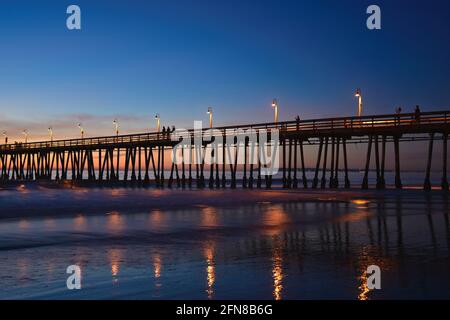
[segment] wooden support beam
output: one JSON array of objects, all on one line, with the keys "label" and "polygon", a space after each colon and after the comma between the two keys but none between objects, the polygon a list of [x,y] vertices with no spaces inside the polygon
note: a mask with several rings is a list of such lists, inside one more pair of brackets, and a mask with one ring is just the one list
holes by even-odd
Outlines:
[{"label": "wooden support beam", "polygon": [[430,136],[428,152],[428,157],[426,170],[426,174],[423,188],[427,191],[431,190],[430,174],[432,162],[433,145],[434,141],[434,133],[431,133]]},{"label": "wooden support beam", "polygon": [[286,140],[284,136],[282,138],[282,182],[283,188],[285,188],[287,187],[286,168]]},{"label": "wooden support beam", "polygon": [[[27,162],[27,179],[31,181],[35,178],[33,176],[33,172],[32,163],[33,159],[32,159],[34,155],[33,153],[28,153]],[[62,170],[64,162],[65,161],[61,160],[61,170]],[[61,172],[61,176],[62,178],[62,174]],[[64,153],[63,151],[62,153]]]},{"label": "wooden support beam", "polygon": [[157,148],[158,157],[157,155],[157,174],[158,178],[156,179],[157,183],[157,186],[160,186],[161,184],[161,148],[159,145]]},{"label": "wooden support beam", "polygon": [[[36,172],[36,180],[40,179],[41,171],[41,154],[42,153],[38,152],[36,154],[36,162],[35,166]],[[8,175],[9,177],[10,166],[9,164],[8,169]],[[12,158],[12,155],[11,156]]]},{"label": "wooden support beam", "polygon": [[339,159],[340,139],[338,136],[336,139],[336,147],[335,166],[335,173],[333,182],[333,186],[334,188],[338,188],[339,186]]},{"label": "wooden support beam", "polygon": [[257,178],[257,188],[261,188],[262,184],[261,167],[261,160],[263,149],[264,146],[261,146],[260,143],[260,134],[258,129],[257,136],[257,141],[258,145],[257,152],[258,169]]},{"label": "wooden support beam", "polygon": [[306,170],[304,153],[303,140],[300,139],[299,141],[300,151],[301,160],[302,172],[302,179],[303,187],[306,189],[308,187],[308,183],[306,175]]},{"label": "wooden support beam", "polygon": [[182,155],[182,172],[181,183],[183,188],[185,188],[186,184],[185,166],[185,147],[184,145],[180,146],[182,147],[181,151]]},{"label": "wooden support beam", "polygon": [[210,155],[211,155],[210,164],[210,173],[209,182],[208,184],[209,188],[213,188],[214,186],[214,167],[213,163],[214,155],[214,148],[213,148],[210,143],[211,150]]},{"label": "wooden support beam", "polygon": [[441,186],[442,190],[448,191],[449,189],[449,185],[447,177],[447,150],[448,134],[446,131],[443,135],[443,158],[442,162],[443,166],[442,173],[442,179]]},{"label": "wooden support beam", "polygon": [[226,168],[226,136],[227,135],[223,134],[222,154],[222,179],[221,184],[222,188],[225,188],[226,186],[226,172],[225,174]]},{"label": "wooden support beam", "polygon": [[333,188],[334,186],[334,174],[335,156],[335,142],[336,138],[332,136],[331,141],[332,146],[331,150],[330,169],[329,188]]},{"label": "wooden support beam", "polygon": [[[253,159],[250,162],[249,175],[248,186],[249,188],[253,188],[254,176],[253,178],[254,172],[254,164],[253,162],[254,156],[250,156],[250,159]],[[253,151],[252,152],[251,154],[253,154]],[[253,146],[252,149],[253,150]]]},{"label": "wooden support beam", "polygon": [[230,162],[231,176],[231,188],[236,188],[236,171],[238,155],[238,148],[237,139],[235,136],[234,146],[235,144],[235,157],[233,162],[235,163],[231,164]]},{"label": "wooden support beam", "polygon": [[196,171],[196,182],[197,188],[199,188],[201,184],[200,181],[200,171],[199,166],[201,159],[201,147],[196,145],[194,147],[195,153]]},{"label": "wooden support beam", "polygon": [[247,147],[248,146],[247,137],[245,137],[244,140],[244,156],[243,173],[243,177],[242,184],[243,188],[247,188],[247,160],[248,156]]},{"label": "wooden support beam", "polygon": [[84,152],[83,150],[79,150],[77,155],[76,162],[77,173],[76,178],[78,180],[82,180],[82,173],[81,168],[82,158],[84,154]]},{"label": "wooden support beam", "polygon": [[171,188],[173,183],[174,177],[175,164],[176,164],[178,160],[178,156],[177,151],[176,149],[172,149],[172,163],[169,177],[168,182],[168,187]]},{"label": "wooden support beam", "polygon": [[324,189],[326,185],[326,168],[327,162],[328,144],[328,137],[325,137],[325,147],[323,163],[322,175],[321,184],[321,188]]},{"label": "wooden support beam", "polygon": [[14,155],[13,154],[9,156],[9,160],[8,165],[7,174],[9,179],[14,179],[13,175],[14,173],[13,171],[11,176],[11,172],[12,162],[14,158]]},{"label": "wooden support beam", "polygon": [[175,170],[176,178],[177,186],[178,188],[181,186],[180,175],[179,177],[178,165],[176,161],[175,163]]},{"label": "wooden support beam", "polygon": [[138,181],[141,182],[142,180],[142,160],[141,156],[142,148],[140,145],[138,148],[137,146],[138,158]]},{"label": "wooden support beam", "polygon": [[346,189],[350,188],[350,182],[348,172],[347,148],[346,145],[346,138],[343,138],[342,143],[343,148],[344,164],[344,176],[345,174],[344,181],[344,186]]},{"label": "wooden support beam", "polygon": [[56,156],[56,169],[55,180],[58,181],[60,180],[59,169],[59,163],[60,157],[59,152],[55,152]]},{"label": "wooden support beam", "polygon": [[200,181],[199,183],[200,172],[199,167],[200,156],[199,145],[198,147],[195,143],[194,146],[195,161],[196,169],[196,184],[198,189]]},{"label": "wooden support beam", "polygon": [[[126,148],[125,153],[124,174],[124,178],[122,179],[126,182],[128,180],[128,176],[130,164],[131,154],[131,150],[130,148]],[[105,158],[107,158],[107,156],[105,153]],[[105,152],[107,152],[106,150]]]},{"label": "wooden support beam", "polygon": [[375,139],[374,143],[375,149],[375,154],[376,172],[376,187],[377,189],[381,189],[381,169],[380,164],[379,145],[379,139],[378,135],[375,135]]},{"label": "wooden support beam", "polygon": [[385,181],[385,168],[386,150],[386,137],[384,134],[382,137],[382,150],[381,159],[380,178],[380,189],[385,189],[386,184]]},{"label": "wooden support beam", "polygon": [[[262,158],[260,162],[260,166],[264,166],[264,169],[268,168],[267,167],[266,152],[261,150],[259,155]],[[271,187],[271,183],[270,176],[267,174],[270,172],[266,171],[264,176],[265,188],[268,189]],[[268,144],[267,143],[267,147],[270,148],[270,145]],[[264,146],[263,149],[265,149]]]},{"label": "wooden support beam", "polygon": [[[64,166],[65,162],[65,151],[61,151],[60,153],[59,151],[59,158],[61,170],[61,176],[60,174],[61,180],[65,180]],[[31,161],[29,158],[29,162],[28,166],[30,167],[31,165]]]},{"label": "wooden support beam", "polygon": [[19,157],[19,164],[20,168],[19,169],[20,179],[25,180],[25,168],[24,170],[25,163],[24,163],[26,159],[26,154],[20,154]]},{"label": "wooden support beam", "polygon": [[190,189],[192,186],[192,181],[193,179],[192,174],[192,170],[193,154],[193,150],[192,145],[190,145],[189,150],[189,170],[188,185]]},{"label": "wooden support beam", "polygon": [[0,178],[1,180],[5,180],[5,173],[4,168],[5,170],[4,158],[7,156],[4,154],[0,154]]},{"label": "wooden support beam", "polygon": [[[68,180],[68,176],[69,158],[69,153],[68,151],[67,156],[63,154],[63,163],[64,171],[63,178],[64,180]],[[32,167],[35,168],[35,155],[33,155],[33,160]],[[33,173],[33,170],[32,171]]]},{"label": "wooden support beam", "polygon": [[[294,170],[293,181],[293,185],[292,185],[294,189],[298,188],[297,169],[297,143],[299,139],[297,138],[295,138],[294,141],[294,165],[293,172]],[[300,145],[302,145],[302,141],[299,141]]]},{"label": "wooden support beam", "polygon": [[219,150],[220,146],[218,143],[216,146],[215,152],[217,152],[217,154],[215,157],[215,164],[216,168],[215,173],[215,184],[216,188],[220,188],[221,184],[220,180],[219,167]]},{"label": "wooden support beam", "polygon": [[395,187],[398,189],[402,189],[402,186],[400,174],[400,164],[399,145],[399,136],[394,136],[394,142],[395,170]]},{"label": "wooden support beam", "polygon": [[103,179],[102,161],[102,151],[100,147],[98,150],[98,177],[99,181],[102,181]]},{"label": "wooden support beam", "polygon": [[112,181],[117,180],[116,171],[114,167],[115,167],[114,162],[114,148],[112,147],[110,148],[109,149],[109,154],[110,172],[110,178]]},{"label": "wooden support beam", "polygon": [[110,155],[110,150],[109,148],[105,150],[105,155],[106,169],[106,180],[109,181],[111,180],[110,165],[111,156]]},{"label": "wooden support beam", "polygon": [[[118,147],[117,150],[116,167],[116,172],[115,177],[118,182],[120,179],[120,147]],[[145,153],[145,150],[144,151]]]},{"label": "wooden support beam", "polygon": [[370,167],[370,162],[372,145],[373,137],[371,134],[369,137],[369,140],[367,148],[367,152],[365,170],[363,180],[361,188],[364,189],[368,189],[368,175]]},{"label": "wooden support beam", "polygon": [[292,149],[293,151],[292,144],[292,140],[291,138],[287,141],[289,141],[288,152],[288,173],[287,177],[286,186],[287,188],[291,188],[292,186],[292,175],[291,177],[292,171]]},{"label": "wooden support beam", "polygon": [[[160,179],[161,187],[164,187],[165,177],[164,178],[165,162],[165,157],[164,150],[165,150],[164,146],[161,146],[162,151],[161,154],[161,166]],[[178,174],[178,171],[177,172]]]},{"label": "wooden support beam", "polygon": [[173,183],[173,178],[175,163],[173,160],[171,167],[170,173],[168,181],[168,187],[171,188]]},{"label": "wooden support beam", "polygon": [[[30,160],[29,162],[30,154],[31,153],[25,153],[24,155],[22,167],[23,171],[23,177],[25,180],[29,180],[29,166]],[[56,174],[55,176],[55,181],[56,179]]]},{"label": "wooden support beam", "polygon": [[[76,164],[76,155],[75,151],[70,151],[71,163],[71,167],[72,175],[71,177],[72,181],[75,181],[77,176],[76,175],[76,169],[77,171]],[[38,154],[38,164],[39,162],[39,158],[40,156]],[[39,167],[39,165],[36,166]]]},{"label": "wooden support beam", "polygon": [[81,163],[80,174],[80,180],[83,180],[85,167],[88,162],[88,155],[89,151],[87,150],[83,152],[83,154]]},{"label": "wooden support beam", "polygon": [[155,163],[154,155],[153,151],[153,147],[150,147],[149,156],[150,156],[153,172],[155,178],[155,182],[158,187],[159,182],[159,178],[157,173],[157,169]]},{"label": "wooden support beam", "polygon": [[[145,146],[144,147],[144,172],[145,170],[144,177],[144,183],[147,184],[149,183],[150,179],[149,173],[150,165],[150,156],[148,151],[149,147]],[[119,153],[119,150],[118,151]]]},{"label": "wooden support beam", "polygon": [[131,181],[136,181],[137,177],[136,172],[136,160],[137,148],[136,146],[132,146],[130,151],[131,161]]},{"label": "wooden support beam", "polygon": [[94,182],[96,179],[95,168],[94,161],[94,157],[93,153],[94,154],[93,150],[90,150],[90,161],[91,173],[91,177]]},{"label": "wooden support beam", "polygon": [[201,164],[200,165],[200,187],[205,187],[204,167],[205,163],[206,147],[206,146],[201,145],[203,146],[200,146]]}]

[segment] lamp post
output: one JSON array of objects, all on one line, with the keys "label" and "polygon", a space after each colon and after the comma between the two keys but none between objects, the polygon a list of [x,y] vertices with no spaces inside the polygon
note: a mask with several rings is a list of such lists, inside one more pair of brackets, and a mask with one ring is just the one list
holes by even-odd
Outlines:
[{"label": "lamp post", "polygon": [[155,118],[157,121],[157,132],[160,132],[160,116],[158,112],[155,116]]},{"label": "lamp post", "polygon": [[26,128],[25,131],[24,129],[22,133],[25,137],[25,143],[29,142],[28,141],[28,131]]},{"label": "lamp post", "polygon": [[50,137],[50,141],[53,142],[53,131],[52,127],[49,127],[48,130]]},{"label": "lamp post", "polygon": [[278,121],[278,103],[276,99],[273,99],[272,103],[272,107],[274,110],[274,121],[277,125]]},{"label": "lamp post", "polygon": [[362,98],[361,89],[358,88],[355,93],[355,97],[359,98],[358,99],[358,112],[357,110],[358,117],[361,117],[362,115]]},{"label": "lamp post", "polygon": [[119,124],[117,119],[114,119],[113,124],[115,127],[115,133],[118,138],[119,132]]},{"label": "lamp post", "polygon": [[5,131],[3,131],[2,134],[5,138],[5,144],[8,144],[8,139],[7,132]]},{"label": "lamp post", "polygon": [[207,113],[209,116],[209,128],[212,128],[213,126],[213,116],[212,107],[208,107],[208,109]]},{"label": "lamp post", "polygon": [[80,128],[81,135],[81,139],[84,139],[84,129],[81,124],[80,122],[78,125],[79,130]]}]

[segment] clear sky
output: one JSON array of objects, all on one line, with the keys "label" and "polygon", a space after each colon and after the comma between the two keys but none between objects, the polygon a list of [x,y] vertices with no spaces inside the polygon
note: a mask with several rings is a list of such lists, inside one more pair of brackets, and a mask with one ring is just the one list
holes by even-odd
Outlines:
[{"label": "clear sky", "polygon": [[[20,139],[20,132],[26,128],[30,131],[30,140],[46,137],[48,126],[53,126],[56,138],[78,136],[77,122],[83,122],[87,136],[113,133],[112,119],[118,117],[123,133],[146,130],[155,125],[154,114],[160,112],[163,124],[191,127],[193,120],[207,120],[206,107],[213,106],[215,125],[270,121],[274,115],[269,103],[276,96],[280,105],[280,120],[293,119],[297,113],[303,118],[330,116],[355,115],[357,102],[353,95],[356,88],[362,87],[365,114],[390,113],[400,104],[406,112],[419,103],[423,110],[449,109],[450,105],[450,2],[446,0],[392,0],[386,1],[344,0],[248,1],[242,0],[210,1],[50,0],[0,0],[0,130],[7,130],[12,139]],[[71,4],[80,5],[82,14],[82,31],[69,31],[66,27],[66,7]],[[366,8],[371,4],[379,4],[382,12],[382,30],[371,31],[366,28]]]}]

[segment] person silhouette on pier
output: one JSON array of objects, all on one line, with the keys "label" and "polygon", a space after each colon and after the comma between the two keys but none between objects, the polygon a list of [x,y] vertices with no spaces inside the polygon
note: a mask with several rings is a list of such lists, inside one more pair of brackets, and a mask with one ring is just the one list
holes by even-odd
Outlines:
[{"label": "person silhouette on pier", "polygon": [[296,128],[298,132],[300,129],[300,117],[298,114],[295,119],[296,121]]},{"label": "person silhouette on pier", "polygon": [[400,124],[400,115],[402,111],[402,109],[403,108],[399,107],[397,109],[396,107],[395,114],[396,112],[396,117],[395,117],[397,121],[396,120],[397,124]]},{"label": "person silhouette on pier", "polygon": [[420,121],[421,111],[419,105],[416,105],[415,110],[415,119],[418,124]]}]

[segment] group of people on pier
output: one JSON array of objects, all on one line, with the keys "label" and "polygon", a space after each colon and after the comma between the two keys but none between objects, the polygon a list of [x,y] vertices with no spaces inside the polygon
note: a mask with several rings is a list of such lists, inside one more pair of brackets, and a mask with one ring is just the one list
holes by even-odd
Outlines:
[{"label": "group of people on pier", "polygon": [[[416,105],[414,112],[414,117],[416,122],[418,123],[420,122],[421,112],[419,105]],[[395,109],[396,119],[397,117],[397,122],[400,123],[400,115],[402,111],[402,109],[403,108],[399,107]]]},{"label": "group of people on pier", "polygon": [[163,126],[162,132],[161,130],[162,136],[163,138],[167,138],[171,136],[169,135],[174,132],[175,132],[176,129],[175,126],[172,126],[172,128]]}]

